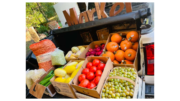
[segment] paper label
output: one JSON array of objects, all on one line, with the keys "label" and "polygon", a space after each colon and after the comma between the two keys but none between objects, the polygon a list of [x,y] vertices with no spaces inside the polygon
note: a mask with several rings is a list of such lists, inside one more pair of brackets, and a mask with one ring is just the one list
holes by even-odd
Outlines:
[{"label": "paper label", "polygon": [[37,56],[36,55],[37,61],[38,63],[47,62],[45,61],[50,61],[51,59],[51,53],[53,52],[49,52],[49,53],[44,54]]}]

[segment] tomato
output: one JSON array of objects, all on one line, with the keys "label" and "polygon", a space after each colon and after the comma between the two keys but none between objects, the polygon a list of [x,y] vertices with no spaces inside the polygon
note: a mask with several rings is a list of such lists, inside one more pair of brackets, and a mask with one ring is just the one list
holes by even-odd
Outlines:
[{"label": "tomato", "polygon": [[97,86],[96,85],[95,83],[89,83],[87,86],[87,88],[91,89]]},{"label": "tomato", "polygon": [[79,82],[80,82],[85,79],[86,79],[86,75],[85,74],[81,74],[81,76],[80,74],[78,78]]},{"label": "tomato", "polygon": [[95,48],[100,47],[97,45],[95,45]]},{"label": "tomato", "polygon": [[105,65],[104,63],[100,63],[97,67],[97,70],[102,70],[103,72]]},{"label": "tomato", "polygon": [[92,62],[88,62],[86,65],[86,67],[90,69],[90,67],[94,66],[93,65]]},{"label": "tomato", "polygon": [[102,71],[101,70],[97,70],[95,74],[97,76],[101,76],[102,75]]},{"label": "tomato", "polygon": [[94,83],[97,85],[98,84],[100,80],[100,76],[98,76],[94,79]]},{"label": "tomato", "polygon": [[96,79],[94,79],[89,82],[94,83],[94,80]]},{"label": "tomato", "polygon": [[84,68],[82,72],[82,73],[86,75],[89,71],[89,68]]},{"label": "tomato", "polygon": [[91,72],[96,72],[97,68],[96,66],[92,66],[89,70]]},{"label": "tomato", "polygon": [[89,85],[89,80],[85,79],[81,81],[79,85],[79,86],[83,87],[87,87],[88,83]]},{"label": "tomato", "polygon": [[95,66],[98,66],[100,64],[100,60],[98,59],[94,59],[92,63],[94,67]]},{"label": "tomato", "polygon": [[93,72],[88,72],[86,76],[88,80],[93,80],[95,76]]}]

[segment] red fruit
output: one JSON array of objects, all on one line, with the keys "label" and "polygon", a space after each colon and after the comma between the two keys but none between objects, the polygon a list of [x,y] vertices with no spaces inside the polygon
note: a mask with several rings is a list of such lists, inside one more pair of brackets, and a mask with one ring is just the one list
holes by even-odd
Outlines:
[{"label": "red fruit", "polygon": [[100,46],[99,48],[98,46],[95,51],[98,52],[101,50]]},{"label": "red fruit", "polygon": [[100,47],[97,45],[95,45],[95,48]]},{"label": "red fruit", "polygon": [[87,86],[87,88],[91,89],[97,86],[96,85],[95,83],[89,83]]},{"label": "red fruit", "polygon": [[80,74],[78,78],[79,82],[80,82],[85,79],[86,79],[86,75],[85,74],[81,74],[81,76]]},{"label": "red fruit", "polygon": [[86,76],[88,80],[93,80],[95,76],[93,72],[88,72]]},{"label": "red fruit", "polygon": [[89,71],[92,72],[96,72],[97,68],[96,66],[91,66],[93,67],[90,67]]},{"label": "red fruit", "polygon": [[91,55],[89,56],[93,56],[95,55]]},{"label": "red fruit", "polygon": [[104,48],[105,46],[105,44],[103,42],[101,45],[101,48]]},{"label": "red fruit", "polygon": [[94,79],[94,83],[97,85],[98,84],[100,80],[100,76],[98,76]]},{"label": "red fruit", "polygon": [[88,51],[90,52],[94,50],[90,48]]},{"label": "red fruit", "polygon": [[92,63],[94,67],[95,66],[98,66],[100,64],[100,60],[98,59],[94,59]]},{"label": "red fruit", "polygon": [[102,75],[102,71],[101,70],[97,70],[95,74],[97,76],[101,76]]},{"label": "red fruit", "polygon": [[86,75],[89,71],[89,68],[84,68],[82,72],[82,73]]},{"label": "red fruit", "polygon": [[105,65],[104,63],[100,63],[97,67],[97,70],[102,70],[103,72]]},{"label": "red fruit", "polygon": [[94,83],[94,80],[96,79],[94,79],[89,82]]},{"label": "red fruit", "polygon": [[90,67],[94,66],[92,64],[92,62],[88,62],[86,65],[86,67],[90,69]]},{"label": "red fruit", "polygon": [[88,83],[89,85],[89,80],[85,79],[81,81],[79,85],[79,86],[83,87],[87,87]]},{"label": "red fruit", "polygon": [[103,51],[98,51],[97,53],[96,51],[96,56],[100,56],[102,52]]},{"label": "red fruit", "polygon": [[90,54],[91,55],[95,55],[96,52],[95,51],[91,51]]}]

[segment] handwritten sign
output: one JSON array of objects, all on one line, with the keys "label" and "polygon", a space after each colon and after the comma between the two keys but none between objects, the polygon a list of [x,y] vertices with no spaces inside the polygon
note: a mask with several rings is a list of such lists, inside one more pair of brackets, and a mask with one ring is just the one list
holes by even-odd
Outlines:
[{"label": "handwritten sign", "polygon": [[[109,15],[109,16],[107,14],[105,10],[105,7],[106,3],[102,2],[100,4],[96,2],[94,3],[95,5],[95,9],[94,7],[91,11],[91,9],[87,11],[85,11],[81,13],[80,12],[79,19],[75,10],[75,8],[71,8],[69,9],[70,13],[69,14],[68,10],[64,10],[63,13],[69,26],[75,25],[83,23],[83,16],[85,20],[85,22],[94,21],[94,12],[97,12],[97,15],[98,19],[106,18],[109,17],[110,15],[110,17],[118,15],[124,8],[125,5],[126,7],[126,11],[127,13],[132,12],[132,7],[131,3],[119,3],[121,2],[117,3],[114,3],[110,10]],[[116,11],[115,10],[118,5],[121,7]]]}]

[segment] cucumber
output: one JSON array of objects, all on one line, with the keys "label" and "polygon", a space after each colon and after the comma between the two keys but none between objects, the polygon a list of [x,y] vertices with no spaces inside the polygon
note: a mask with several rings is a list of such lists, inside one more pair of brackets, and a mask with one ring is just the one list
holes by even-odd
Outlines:
[{"label": "cucumber", "polygon": [[50,85],[51,84],[50,80],[49,82],[45,84],[46,87]]},{"label": "cucumber", "polygon": [[51,74],[51,76],[45,79],[40,82],[41,85],[45,86],[46,83],[50,81],[50,80],[54,75],[55,74]]}]

